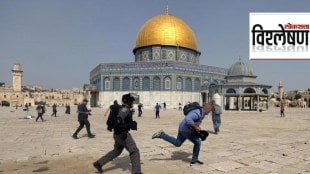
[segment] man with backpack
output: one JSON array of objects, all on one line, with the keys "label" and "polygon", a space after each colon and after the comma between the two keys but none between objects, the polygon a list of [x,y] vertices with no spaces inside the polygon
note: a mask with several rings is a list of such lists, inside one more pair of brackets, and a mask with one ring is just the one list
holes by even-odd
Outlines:
[{"label": "man with backpack", "polygon": [[114,149],[93,163],[93,165],[97,170],[98,172],[103,173],[102,166],[111,161],[117,157],[121,154],[124,148],[129,152],[132,168],[132,174],[141,174],[140,153],[138,149],[134,140],[129,132],[131,128],[131,130],[137,130],[137,124],[132,118],[133,113],[132,112],[133,103],[136,98],[137,97],[130,93],[122,96],[122,100],[123,104],[119,110],[117,114],[110,114],[108,120],[110,119],[112,121],[107,122],[108,126],[108,130],[112,131],[113,129],[114,133],[113,137],[114,139]]},{"label": "man with backpack", "polygon": [[38,105],[36,108],[37,113],[38,115],[36,119],[36,123],[40,117],[43,123],[43,120],[44,122],[42,115],[43,117],[43,115],[45,112],[45,107],[41,105]]},{"label": "man with backpack", "polygon": [[52,109],[53,112],[51,116],[53,116],[53,114],[56,118],[57,110],[57,105],[55,104],[53,104]]},{"label": "man with backpack", "polygon": [[156,138],[160,138],[176,146],[176,147],[180,147],[184,142],[187,139],[191,141],[194,145],[193,150],[192,160],[191,160],[190,164],[203,164],[198,158],[200,149],[201,141],[199,136],[196,135],[198,135],[202,132],[206,133],[204,138],[205,139],[208,135],[209,134],[205,131],[201,131],[201,128],[199,127],[201,123],[205,116],[206,115],[210,112],[211,112],[212,108],[211,104],[209,103],[205,104],[202,109],[197,102],[197,104],[193,103],[195,104],[189,104],[185,106],[184,107],[184,111],[185,117],[179,126],[177,138],[175,138],[167,134],[162,130],[154,134],[153,133],[152,139]]}]

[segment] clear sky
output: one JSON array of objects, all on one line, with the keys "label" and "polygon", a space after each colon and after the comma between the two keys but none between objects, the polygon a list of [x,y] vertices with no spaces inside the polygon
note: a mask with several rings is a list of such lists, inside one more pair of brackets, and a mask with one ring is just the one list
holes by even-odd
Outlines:
[{"label": "clear sky", "polygon": [[11,71],[14,63],[21,63],[24,72],[23,85],[29,85],[33,84],[42,85],[45,89],[60,88],[82,87],[84,83],[89,83],[89,72],[100,63],[115,62],[134,62],[134,57],[132,51],[135,45],[136,36],[141,26],[152,17],[164,13],[166,4],[169,4],[170,13],[184,20],[192,29],[196,35],[201,53],[200,60],[201,64],[228,68],[240,57],[253,68],[254,74],[258,76],[257,83],[269,84],[273,86],[272,92],[276,90],[278,84],[281,80],[285,90],[305,89],[310,88],[310,60],[292,60],[282,61],[260,60],[250,61],[248,48],[249,12],[309,12],[310,0],[181,0],[56,0],[0,0],[0,80],[8,85],[12,84]]}]

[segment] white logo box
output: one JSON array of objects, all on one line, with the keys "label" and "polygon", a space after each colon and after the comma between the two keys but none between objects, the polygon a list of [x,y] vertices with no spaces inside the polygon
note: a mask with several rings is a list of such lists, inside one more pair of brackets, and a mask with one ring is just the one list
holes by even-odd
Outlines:
[{"label": "white logo box", "polygon": [[310,13],[249,13],[249,58],[252,60],[301,60],[310,59],[310,37],[309,29],[310,21]]}]

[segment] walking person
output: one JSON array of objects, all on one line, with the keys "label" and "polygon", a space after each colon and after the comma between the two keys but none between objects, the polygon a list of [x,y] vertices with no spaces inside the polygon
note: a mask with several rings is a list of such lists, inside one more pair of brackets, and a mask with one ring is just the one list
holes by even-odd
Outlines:
[{"label": "walking person", "polygon": [[182,105],[179,101],[179,110],[182,111]]},{"label": "walking person", "polygon": [[70,109],[71,111],[70,106],[71,105],[66,104],[66,107],[65,114],[70,114]]},{"label": "walking person", "polygon": [[41,105],[38,105],[36,108],[37,113],[38,115],[36,119],[36,123],[37,122],[39,118],[40,118],[42,122],[44,121],[42,115],[43,117],[43,115],[45,112],[45,107]]},{"label": "walking person", "polygon": [[108,124],[108,128],[110,127],[114,132],[113,136],[114,140],[114,149],[93,163],[93,165],[97,170],[97,171],[101,173],[103,172],[102,167],[103,166],[117,157],[121,154],[124,148],[129,152],[130,160],[131,160],[132,172],[134,174],[141,174],[140,153],[137,147],[135,142],[130,133],[129,134],[130,129],[137,130],[137,124],[132,118],[132,113],[131,108],[133,107],[133,103],[136,97],[129,93],[122,96],[122,100],[123,104],[119,111],[117,115],[110,115],[111,116],[110,120],[114,120],[115,121]]},{"label": "walking person", "polygon": [[156,114],[155,119],[160,118],[159,114],[161,107],[158,103],[157,103],[154,109],[155,109],[155,116]]},{"label": "walking person", "polygon": [[52,109],[53,112],[51,116],[55,115],[54,116],[56,117],[57,112],[57,108],[56,104],[53,104]]},{"label": "walking person", "polygon": [[285,103],[283,99],[280,103],[280,115],[281,117],[285,117],[284,111],[285,109]]},{"label": "walking person", "polygon": [[141,117],[142,115],[142,111],[143,105],[144,104],[140,103],[138,105],[138,117]]},{"label": "walking person", "polygon": [[200,138],[196,136],[201,130],[200,125],[206,114],[207,115],[212,109],[212,107],[210,103],[208,103],[203,106],[203,108],[196,108],[187,113],[187,114],[180,124],[179,126],[177,138],[175,138],[167,134],[162,130],[158,132],[153,134],[152,139],[159,138],[160,138],[172,144],[177,147],[179,147],[183,144],[186,139],[190,140],[194,145],[192,158],[190,164],[202,164],[204,163],[198,160],[200,150],[201,142]]},{"label": "walking person", "polygon": [[214,100],[211,101],[212,109],[212,120],[215,134],[218,134],[219,130],[220,131],[221,119],[222,110],[221,106],[217,105],[219,104],[216,104]]},{"label": "walking person", "polygon": [[163,110],[166,110],[166,102],[164,102],[163,105]]},{"label": "walking person", "polygon": [[91,110],[88,110],[86,106],[86,105],[88,102],[88,100],[84,98],[82,104],[78,105],[78,120],[80,125],[79,126],[75,132],[72,136],[74,139],[78,139],[78,134],[83,128],[85,124],[87,132],[89,138],[94,138],[95,136],[95,135],[91,133],[90,126],[90,124],[88,120],[88,115],[91,115]]}]

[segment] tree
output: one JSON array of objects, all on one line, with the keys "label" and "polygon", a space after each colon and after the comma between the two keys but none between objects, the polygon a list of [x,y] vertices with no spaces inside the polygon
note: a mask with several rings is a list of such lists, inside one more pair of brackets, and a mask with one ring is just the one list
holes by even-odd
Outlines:
[{"label": "tree", "polygon": [[301,94],[296,94],[294,99],[298,100],[299,99],[302,97]]}]

